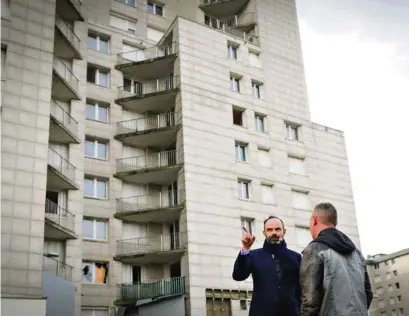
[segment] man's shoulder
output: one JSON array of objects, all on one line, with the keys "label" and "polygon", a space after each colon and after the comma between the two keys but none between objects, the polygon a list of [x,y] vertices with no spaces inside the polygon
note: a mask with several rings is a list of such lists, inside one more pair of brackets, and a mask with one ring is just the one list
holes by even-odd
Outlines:
[{"label": "man's shoulder", "polygon": [[301,261],[301,254],[295,251],[288,248],[287,247],[287,252],[289,256],[298,261]]},{"label": "man's shoulder", "polygon": [[311,241],[307,246],[302,252],[303,257],[304,256],[310,254],[308,255],[319,253],[319,252],[328,248],[329,248],[326,244],[315,241]]}]

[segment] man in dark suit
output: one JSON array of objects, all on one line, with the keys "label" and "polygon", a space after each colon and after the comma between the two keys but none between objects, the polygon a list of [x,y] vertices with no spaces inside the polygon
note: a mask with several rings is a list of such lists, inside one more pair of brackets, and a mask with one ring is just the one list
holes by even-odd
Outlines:
[{"label": "man in dark suit", "polygon": [[299,316],[300,304],[300,295],[299,272],[301,260],[301,254],[288,249],[284,238],[286,231],[282,220],[275,216],[271,216],[264,221],[264,232],[265,240],[262,248],[251,250],[250,249],[256,238],[250,234],[244,226],[243,229],[245,233],[242,238],[242,248],[234,264],[233,279],[237,281],[245,281],[252,273],[253,283],[253,294],[249,316]]}]

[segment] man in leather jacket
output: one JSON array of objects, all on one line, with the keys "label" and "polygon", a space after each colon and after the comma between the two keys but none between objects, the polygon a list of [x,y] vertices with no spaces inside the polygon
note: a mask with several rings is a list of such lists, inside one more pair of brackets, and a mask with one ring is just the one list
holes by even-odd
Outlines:
[{"label": "man in leather jacket", "polygon": [[335,228],[337,224],[337,211],[331,203],[321,203],[316,206],[310,218],[310,230],[313,240],[304,251],[300,271],[300,281],[302,293],[301,300],[301,316],[325,316],[329,315],[346,316],[366,316],[373,297],[366,268],[366,262],[361,253],[347,236]]}]

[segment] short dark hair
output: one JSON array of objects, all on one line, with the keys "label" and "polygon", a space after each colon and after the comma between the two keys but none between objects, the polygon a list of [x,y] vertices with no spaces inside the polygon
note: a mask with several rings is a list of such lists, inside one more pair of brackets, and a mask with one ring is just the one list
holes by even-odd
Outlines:
[{"label": "short dark hair", "polygon": [[281,224],[282,222],[282,227],[284,230],[285,226],[284,228],[284,223],[282,219],[276,216],[270,215],[272,216],[270,216],[266,219],[264,221],[264,227],[268,220],[272,219],[276,219],[280,220]]},{"label": "short dark hair", "polygon": [[338,221],[336,208],[330,203],[326,202],[322,203],[320,203],[315,206],[314,211],[314,212],[318,212],[323,213],[324,216],[320,217],[323,224],[332,224],[335,226],[337,226]]}]

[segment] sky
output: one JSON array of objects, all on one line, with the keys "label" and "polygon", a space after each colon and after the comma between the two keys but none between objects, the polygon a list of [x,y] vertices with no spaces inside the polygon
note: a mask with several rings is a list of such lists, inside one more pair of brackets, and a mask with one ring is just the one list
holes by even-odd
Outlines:
[{"label": "sky", "polygon": [[297,0],[297,4],[304,62],[312,121],[344,131],[349,162],[361,244],[364,255],[382,253],[389,253],[409,247],[409,206],[407,198],[409,194],[409,20],[409,0]]}]

